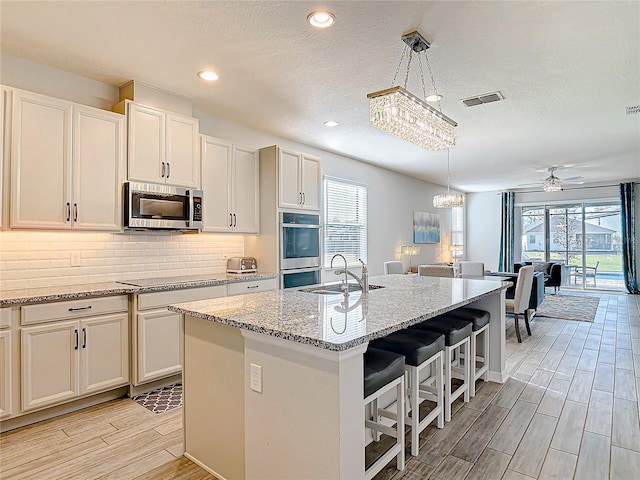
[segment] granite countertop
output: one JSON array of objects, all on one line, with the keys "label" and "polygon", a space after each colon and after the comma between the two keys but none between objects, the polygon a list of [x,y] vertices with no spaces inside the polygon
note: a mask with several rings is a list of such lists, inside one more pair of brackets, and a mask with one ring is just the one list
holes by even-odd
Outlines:
[{"label": "granite countertop", "polygon": [[506,282],[401,275],[371,277],[370,284],[385,286],[367,293],[353,292],[346,299],[342,293],[321,295],[289,289],[192,302],[169,306],[170,310],[203,319],[330,350],[341,351],[409,326],[506,289],[510,284]]},{"label": "granite countertop", "polygon": [[111,282],[65,286],[57,286],[10,290],[4,290],[0,292],[0,306],[18,305],[43,302],[125,294],[144,293],[210,286],[223,285],[234,283],[278,278],[274,273],[259,273],[253,274],[229,274],[223,273],[207,275],[162,278],[139,280],[123,280],[123,282],[139,283],[143,286],[126,283]]}]

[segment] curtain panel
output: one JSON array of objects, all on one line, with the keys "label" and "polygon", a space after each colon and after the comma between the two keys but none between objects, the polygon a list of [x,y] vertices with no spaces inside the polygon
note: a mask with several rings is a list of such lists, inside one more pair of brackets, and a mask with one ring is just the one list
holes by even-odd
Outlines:
[{"label": "curtain panel", "polygon": [[637,250],[635,215],[635,186],[633,182],[620,184],[621,217],[623,269],[624,280],[627,291],[631,294],[640,294],[638,287]]},{"label": "curtain panel", "polygon": [[514,212],[515,196],[515,192],[502,192],[501,196],[502,202],[501,211],[501,228],[500,253],[498,270],[505,272],[512,272],[514,261],[514,230],[515,216]]}]

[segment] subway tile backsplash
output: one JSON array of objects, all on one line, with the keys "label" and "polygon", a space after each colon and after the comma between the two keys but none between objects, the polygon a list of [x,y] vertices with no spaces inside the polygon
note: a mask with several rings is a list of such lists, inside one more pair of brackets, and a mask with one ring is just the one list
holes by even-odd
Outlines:
[{"label": "subway tile backsplash", "polygon": [[[0,236],[0,288],[4,290],[23,288],[69,285],[158,277],[222,273],[226,271],[226,256],[243,256],[244,240],[242,236],[221,234],[150,234],[144,233],[126,234],[74,232],[1,231]],[[72,253],[79,258],[79,266],[71,266]]]}]

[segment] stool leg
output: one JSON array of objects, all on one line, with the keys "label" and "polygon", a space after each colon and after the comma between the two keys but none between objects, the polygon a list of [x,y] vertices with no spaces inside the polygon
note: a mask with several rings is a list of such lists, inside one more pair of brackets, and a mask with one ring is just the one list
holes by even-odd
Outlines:
[{"label": "stool leg", "polygon": [[404,453],[405,431],[404,424],[405,426],[405,411],[404,407],[405,389],[405,378],[402,376],[402,381],[397,387],[396,399],[397,407],[397,422],[396,424],[397,442],[400,446],[400,452],[398,453],[396,462],[398,470],[404,470]]},{"label": "stool leg", "polygon": [[476,349],[477,337],[473,332],[470,338],[470,342],[469,351],[470,355],[467,356],[465,351],[465,362],[469,364],[470,371],[471,371],[469,387],[469,393],[470,397],[475,397],[475,382],[476,360]]},{"label": "stool leg", "polygon": [[[378,402],[376,397],[371,403],[371,418],[374,423],[380,423],[381,418],[378,414]],[[379,442],[381,438],[381,433],[376,430],[372,430],[373,441]]]},{"label": "stool leg", "polygon": [[[465,363],[464,368],[465,376],[465,380],[467,383],[467,387],[464,392],[464,402],[468,403],[470,400],[471,382],[473,381],[472,370],[471,368],[472,362],[468,361],[470,356],[466,354],[470,352],[471,348],[471,337],[467,337],[465,343],[463,344],[465,349]],[[475,357],[473,362],[475,365]]]},{"label": "stool leg", "polygon": [[437,402],[441,410],[438,416],[438,421],[437,425],[439,429],[444,427],[445,413],[443,389],[443,361],[444,353],[441,351],[439,356],[436,360],[436,380]]},{"label": "stool leg", "polygon": [[[483,363],[483,367],[489,365],[489,329],[487,328],[482,332],[483,342],[483,356],[484,360]],[[482,377],[485,383],[488,382],[488,367],[485,372]]]},{"label": "stool leg", "polygon": [[419,433],[418,429],[419,419],[419,399],[419,373],[417,367],[411,367],[411,377],[410,400],[411,406],[411,433],[412,443],[411,452],[413,456],[417,456],[419,452]]},{"label": "stool leg", "polygon": [[445,350],[444,375],[444,401],[445,421],[448,422],[451,420],[451,356],[452,350],[450,347],[446,347]]}]

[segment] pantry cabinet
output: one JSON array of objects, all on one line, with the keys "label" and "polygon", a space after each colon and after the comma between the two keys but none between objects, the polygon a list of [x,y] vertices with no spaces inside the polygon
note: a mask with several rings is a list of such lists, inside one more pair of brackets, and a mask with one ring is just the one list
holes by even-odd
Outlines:
[{"label": "pantry cabinet", "polygon": [[10,228],[101,230],[118,231],[122,228],[121,188],[124,154],[124,117],[114,113],[20,90],[14,90],[11,126],[11,201]]},{"label": "pantry cabinet", "polygon": [[278,152],[278,176],[279,206],[282,208],[291,208],[309,210],[320,210],[319,200],[320,162],[318,158],[309,155],[280,148]]},{"label": "pantry cabinet", "polygon": [[200,188],[200,169],[198,139],[199,123],[197,119],[138,104],[127,100],[122,104],[115,105],[114,110],[119,111],[126,109],[128,128],[128,180],[168,184]]},{"label": "pantry cabinet", "polygon": [[201,139],[202,174],[202,185],[204,193],[205,202],[203,231],[212,232],[228,232],[252,234],[259,234],[259,209],[258,204],[259,172],[259,160],[257,152],[250,149],[237,146],[223,140],[203,135]]},{"label": "pantry cabinet", "polygon": [[[120,296],[28,306],[22,307],[21,349],[22,411],[30,411],[128,384],[129,380],[129,327],[126,297]],[[119,309],[120,313],[108,313]]]}]

